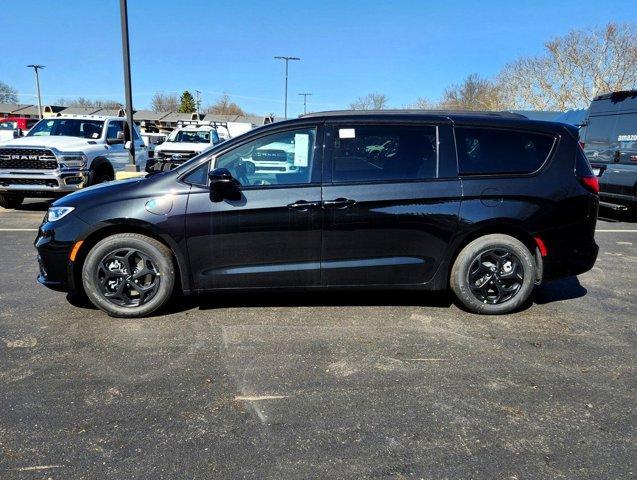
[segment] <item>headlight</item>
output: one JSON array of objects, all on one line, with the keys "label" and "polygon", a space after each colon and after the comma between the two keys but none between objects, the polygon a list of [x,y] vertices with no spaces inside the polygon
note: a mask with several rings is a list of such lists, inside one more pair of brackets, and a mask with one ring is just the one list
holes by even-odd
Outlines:
[{"label": "headlight", "polygon": [[87,157],[81,152],[72,152],[70,153],[63,153],[58,157],[61,167],[76,168],[81,168],[87,165]]},{"label": "headlight", "polygon": [[45,219],[45,221],[49,222],[53,222],[58,220],[62,218],[74,210],[74,207],[62,206],[60,207],[50,207],[47,212]]}]

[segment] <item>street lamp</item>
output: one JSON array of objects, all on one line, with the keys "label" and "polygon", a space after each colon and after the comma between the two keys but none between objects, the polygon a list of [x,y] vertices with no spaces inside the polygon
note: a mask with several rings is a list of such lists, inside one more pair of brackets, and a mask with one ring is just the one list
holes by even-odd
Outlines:
[{"label": "street lamp", "polygon": [[288,94],[287,96],[288,90],[288,64],[290,60],[301,60],[297,57],[285,56],[274,56],[275,59],[285,60],[285,90],[284,113],[284,118],[287,119],[287,100]]},{"label": "street lamp", "polygon": [[307,97],[312,95],[312,93],[300,93],[297,95],[300,95],[304,97],[304,114],[308,113],[307,112]]},{"label": "street lamp", "polygon": [[39,75],[38,70],[46,67],[43,65],[36,64],[32,64],[27,66],[27,68],[33,68],[35,73],[36,81],[37,92],[38,102],[38,106],[39,118],[42,119],[43,117],[40,89],[39,79]]}]

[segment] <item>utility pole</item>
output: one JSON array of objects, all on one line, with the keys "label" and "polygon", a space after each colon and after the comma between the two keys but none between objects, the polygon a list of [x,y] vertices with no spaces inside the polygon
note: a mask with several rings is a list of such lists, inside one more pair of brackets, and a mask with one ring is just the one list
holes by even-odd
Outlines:
[{"label": "utility pole", "polygon": [[40,90],[39,77],[38,69],[42,69],[46,67],[43,65],[36,64],[32,64],[27,66],[29,68],[33,68],[35,73],[37,90],[38,106],[39,118],[42,119],[43,117],[41,98]]},{"label": "utility pole", "polygon": [[300,93],[297,95],[300,95],[304,97],[304,114],[308,113],[307,112],[307,97],[312,95],[312,93]]},{"label": "utility pole", "polygon": [[121,33],[122,37],[122,45],[125,89],[126,111],[129,134],[130,148],[128,149],[129,155],[129,160],[130,164],[128,168],[131,170],[137,171],[135,160],[134,124],[133,115],[132,92],[131,82],[130,61],[128,26],[127,0],[120,0]]},{"label": "utility pole", "polygon": [[285,86],[284,109],[284,118],[287,119],[288,87],[288,65],[290,60],[297,60],[295,61],[302,60],[298,57],[284,56],[274,56],[275,59],[285,60]]}]

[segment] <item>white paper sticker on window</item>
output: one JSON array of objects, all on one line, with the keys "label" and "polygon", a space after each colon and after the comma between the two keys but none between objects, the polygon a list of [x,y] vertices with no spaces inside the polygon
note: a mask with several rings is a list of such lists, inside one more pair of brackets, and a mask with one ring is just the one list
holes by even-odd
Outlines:
[{"label": "white paper sticker on window", "polygon": [[339,130],[339,138],[342,139],[352,139],[356,137],[355,133],[355,129],[351,128],[342,128],[340,129]]},{"label": "white paper sticker on window", "polygon": [[294,166],[303,167],[308,167],[309,134],[295,134],[294,159]]}]

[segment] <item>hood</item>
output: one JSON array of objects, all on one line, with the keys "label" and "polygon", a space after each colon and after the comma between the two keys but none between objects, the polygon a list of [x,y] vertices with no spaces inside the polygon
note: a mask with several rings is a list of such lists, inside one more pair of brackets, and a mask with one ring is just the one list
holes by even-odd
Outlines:
[{"label": "hood", "polygon": [[131,191],[135,189],[146,181],[146,177],[136,177],[134,178],[103,183],[89,187],[80,189],[57,200],[52,204],[55,206],[78,206],[86,204],[95,199],[106,202],[110,199],[117,198],[121,198],[121,194],[126,195],[126,190]]},{"label": "hood", "polygon": [[88,146],[92,146],[96,145],[96,141],[94,140],[68,136],[27,136],[14,139],[8,142],[3,143],[3,146],[13,147],[11,146],[38,147],[54,148],[62,151],[84,151]]},{"label": "hood", "polygon": [[208,143],[198,143],[176,142],[169,142],[167,141],[158,146],[155,150],[158,151],[168,150],[172,151],[195,152],[200,152],[206,149],[211,147],[212,145]]}]

